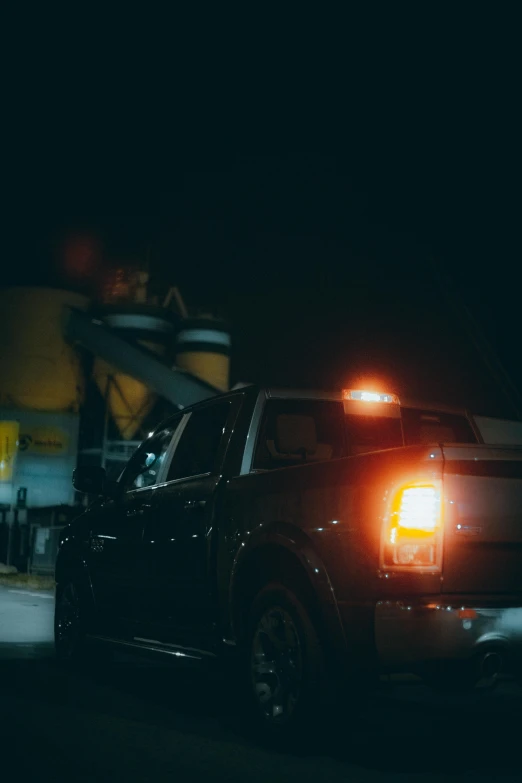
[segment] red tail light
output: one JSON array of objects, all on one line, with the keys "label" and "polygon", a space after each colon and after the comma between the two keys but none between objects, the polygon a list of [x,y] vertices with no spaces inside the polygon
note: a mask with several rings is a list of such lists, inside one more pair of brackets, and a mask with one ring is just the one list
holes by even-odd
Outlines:
[{"label": "red tail light", "polygon": [[381,547],[381,567],[390,570],[439,570],[442,562],[442,507],[440,489],[433,484],[410,484],[401,488],[394,496],[390,512],[384,526]]}]

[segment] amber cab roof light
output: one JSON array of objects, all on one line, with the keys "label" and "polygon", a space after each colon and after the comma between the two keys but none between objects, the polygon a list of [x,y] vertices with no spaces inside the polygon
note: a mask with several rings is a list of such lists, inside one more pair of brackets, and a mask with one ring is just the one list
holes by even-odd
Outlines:
[{"label": "amber cab roof light", "polygon": [[398,396],[394,394],[365,390],[344,389],[343,392],[343,399],[349,401],[372,403],[384,403],[400,405],[400,402]]}]

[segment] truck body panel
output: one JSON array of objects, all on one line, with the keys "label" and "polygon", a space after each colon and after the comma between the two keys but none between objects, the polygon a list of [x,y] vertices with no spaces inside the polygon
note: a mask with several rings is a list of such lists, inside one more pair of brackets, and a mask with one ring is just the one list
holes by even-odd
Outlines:
[{"label": "truck body panel", "polygon": [[[90,570],[95,610],[90,634],[105,635],[112,619],[112,636],[124,643],[171,652],[175,649],[210,654],[242,644],[249,607],[263,585],[275,577],[304,594],[332,661],[389,669],[413,666],[433,658],[466,659],[499,638],[519,655],[522,615],[522,450],[484,445],[470,417],[452,410],[418,406],[380,415],[354,415],[365,403],[347,409],[340,394],[262,390],[248,388],[192,406],[159,426],[133,457],[111,497],[96,504],[68,528],[58,556],[57,581],[74,569],[66,566],[71,552]],[[131,508],[133,539],[132,563],[126,561],[126,515]],[[463,439],[460,443],[437,441],[438,435]]]}]

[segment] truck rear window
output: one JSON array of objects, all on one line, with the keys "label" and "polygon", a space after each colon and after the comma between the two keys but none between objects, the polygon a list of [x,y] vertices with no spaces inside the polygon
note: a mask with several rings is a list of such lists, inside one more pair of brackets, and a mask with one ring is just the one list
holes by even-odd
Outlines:
[{"label": "truck rear window", "polygon": [[[346,455],[343,428],[343,413],[341,405],[336,401],[272,399],[266,403],[256,448],[253,466],[253,470],[269,470],[297,465],[306,462],[327,460]],[[290,451],[278,439],[278,426],[280,421],[292,417],[296,434],[296,447]],[[302,423],[303,446],[310,436],[310,424],[313,420],[314,438],[315,442],[309,452],[299,449],[299,419]]]},{"label": "truck rear window", "polygon": [[379,450],[399,447],[403,445],[400,419],[346,414],[345,419],[346,442],[348,455],[355,455]]},{"label": "truck rear window", "polygon": [[[253,465],[253,470],[268,470],[311,462],[324,461],[345,456],[350,456],[378,450],[403,446],[400,419],[367,416],[345,415],[342,403],[323,400],[302,400],[272,399],[266,403],[257,443]],[[278,435],[279,425],[288,424],[288,417],[292,419],[294,446],[291,451],[283,445]],[[311,426],[314,443],[309,449],[302,448],[310,438]],[[302,430],[302,444],[298,443],[300,426]]]},{"label": "truck rear window", "polygon": [[[255,452],[253,470],[268,470],[315,461],[323,461],[345,456],[350,456],[408,445],[416,445],[440,443],[477,443],[477,439],[469,422],[465,416],[445,412],[411,408],[401,408],[402,426],[399,418],[346,414],[342,404],[334,401],[314,400],[271,399],[266,402]],[[288,427],[290,417],[293,430],[292,435],[294,446],[289,451],[278,436],[278,431]],[[312,436],[313,444],[309,442]]]},{"label": "truck rear window", "polygon": [[402,408],[401,412],[403,424],[405,444],[409,445],[443,443],[477,443],[477,439],[469,422],[465,416],[450,413],[410,408]]}]

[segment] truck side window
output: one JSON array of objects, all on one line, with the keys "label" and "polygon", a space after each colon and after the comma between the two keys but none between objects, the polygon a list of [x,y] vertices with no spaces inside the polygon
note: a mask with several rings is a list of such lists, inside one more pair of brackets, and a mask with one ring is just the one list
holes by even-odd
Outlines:
[{"label": "truck side window", "polygon": [[166,481],[208,473],[212,473],[215,469],[220,445],[231,406],[229,400],[222,402],[210,404],[192,411],[189,419],[174,453]]},{"label": "truck side window", "polygon": [[[345,452],[344,435],[343,408],[336,401],[271,399],[266,402],[252,467],[255,470],[268,470],[315,461],[323,461],[343,456]],[[289,422],[294,431],[292,435],[296,441],[300,419],[302,423],[303,443],[309,439],[312,431],[315,436],[315,443],[312,448],[293,453],[283,450],[278,440],[278,430],[288,429]]]},{"label": "truck side window", "polygon": [[143,442],[130,459],[121,476],[120,481],[126,491],[154,485],[158,480],[158,474],[167,450],[176,429],[177,423],[171,427],[163,430]]}]

